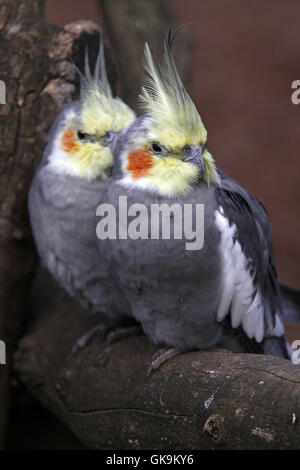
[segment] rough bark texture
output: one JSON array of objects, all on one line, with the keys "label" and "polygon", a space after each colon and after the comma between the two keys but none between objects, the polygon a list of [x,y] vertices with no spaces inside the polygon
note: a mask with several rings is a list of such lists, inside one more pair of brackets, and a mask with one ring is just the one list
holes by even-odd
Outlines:
[{"label": "rough bark texture", "polygon": [[8,351],[8,366],[0,366],[0,446],[2,445],[7,404],[7,385],[10,354],[22,323],[22,315],[24,300],[36,258],[29,227],[26,202],[28,190],[34,169],[41,157],[46,135],[50,126],[63,105],[75,98],[78,93],[78,78],[70,61],[71,57],[79,66],[83,63],[84,43],[88,43],[91,54],[94,58],[98,49],[98,26],[88,21],[72,23],[63,29],[45,23],[39,18],[37,1],[33,0],[20,1],[14,0],[6,1],[0,0],[0,79],[6,83],[6,104],[0,106],[0,290],[0,339],[5,340]]},{"label": "rough bark texture", "polygon": [[95,339],[83,350],[72,356],[70,352],[74,341],[87,330],[93,320],[86,315],[70,300],[65,300],[64,295],[55,296],[55,288],[47,288],[44,292],[41,284],[35,289],[38,293],[30,307],[33,317],[15,355],[15,369],[19,376],[36,398],[68,425],[77,437],[91,448],[111,449],[297,449],[300,445],[300,369],[289,361],[267,356],[233,354],[223,351],[190,352],[172,359],[147,378],[145,371],[156,349],[143,335],[131,337],[112,344]]},{"label": "rough bark texture", "polygon": [[[147,40],[155,53],[160,57],[162,50],[162,41],[170,27],[174,32],[180,22],[176,16],[174,6],[171,1],[161,0],[150,1],[146,0],[98,0],[103,14],[104,24],[111,42],[117,64],[122,87],[120,93],[126,102],[135,109],[137,109],[139,92],[141,87],[143,70],[142,61],[144,46]],[[189,82],[191,59],[191,43],[188,30],[184,29],[174,43],[174,53],[179,71],[185,85],[189,88]]]}]

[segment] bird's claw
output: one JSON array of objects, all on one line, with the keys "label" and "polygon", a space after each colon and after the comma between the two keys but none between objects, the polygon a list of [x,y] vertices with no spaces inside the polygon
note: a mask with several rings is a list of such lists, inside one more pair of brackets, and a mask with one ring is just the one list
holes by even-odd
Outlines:
[{"label": "bird's claw", "polygon": [[97,324],[89,330],[77,340],[74,344],[72,348],[72,354],[76,354],[79,350],[84,348],[96,334],[100,334],[104,337],[105,334],[107,330],[107,327],[102,324]]},{"label": "bird's claw", "polygon": [[148,376],[155,370],[159,369],[162,364],[166,362],[170,359],[182,353],[182,351],[174,348],[162,348],[157,351],[154,355],[152,360],[147,369],[147,376]]},{"label": "bird's claw", "polygon": [[112,343],[117,341],[134,335],[139,334],[143,331],[140,325],[133,325],[135,326],[126,327],[122,327],[116,328],[112,330],[107,334],[106,339],[107,342]]},{"label": "bird's claw", "polygon": [[103,340],[107,341],[108,343],[112,343],[130,336],[141,333],[142,329],[139,325],[136,325],[128,327],[119,327],[112,329],[107,333],[108,329],[108,326],[102,324],[98,324],[89,330],[82,336],[76,341],[72,348],[72,354],[74,354],[79,350],[84,348],[96,334],[102,336]]}]

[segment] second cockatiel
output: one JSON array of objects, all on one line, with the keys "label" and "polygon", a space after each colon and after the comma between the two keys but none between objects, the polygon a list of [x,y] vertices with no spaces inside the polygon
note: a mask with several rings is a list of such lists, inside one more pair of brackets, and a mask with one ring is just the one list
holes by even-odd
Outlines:
[{"label": "second cockatiel", "polygon": [[118,98],[113,97],[105,70],[103,41],[100,37],[101,42],[93,76],[90,70],[87,49],[85,57],[85,74],[81,76],[81,86],[80,99],[66,106],[61,112],[52,126],[42,160],[36,172],[29,191],[29,209],[31,225],[37,249],[42,263],[65,290],[91,312],[98,313],[113,317],[117,311],[122,313],[126,308],[120,297],[116,303],[114,284],[108,277],[108,267],[104,259],[98,259],[95,242],[95,211],[103,185],[111,174],[113,160],[109,145],[110,138],[134,120],[135,114],[127,105]]},{"label": "second cockatiel", "polygon": [[[251,352],[264,353],[288,358],[282,318],[282,310],[272,245],[272,236],[268,215],[262,204],[239,184],[216,167],[214,160],[207,148],[207,133],[199,114],[180,79],[171,52],[170,36],[165,43],[163,67],[159,65],[146,44],[145,51],[145,66],[148,75],[140,98],[146,114],[120,133],[113,142],[114,167],[113,174],[114,184],[107,185],[100,200],[115,207],[120,203],[120,198],[125,196],[132,215],[139,213],[139,225],[144,227],[143,236],[125,237],[105,240],[108,259],[114,268],[114,277],[129,302],[132,311],[153,343],[181,351],[222,346],[237,352]],[[158,233],[151,239],[151,211],[154,206],[164,204],[171,208],[176,203],[184,216],[185,205],[204,205],[204,244],[200,250],[187,250],[185,237],[165,239]],[[175,215],[170,217],[170,234],[175,233]],[[117,234],[120,229],[117,218]]]}]

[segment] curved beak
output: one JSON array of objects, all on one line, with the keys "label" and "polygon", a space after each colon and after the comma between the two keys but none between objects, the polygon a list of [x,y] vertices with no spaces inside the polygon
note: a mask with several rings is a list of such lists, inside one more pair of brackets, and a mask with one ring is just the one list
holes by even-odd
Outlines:
[{"label": "curved beak", "polygon": [[201,171],[201,178],[204,174],[204,169],[205,171],[204,164],[204,160],[202,154],[202,149],[200,145],[199,144],[199,148],[197,149],[193,146],[187,146],[184,151],[185,152],[185,156],[183,160],[183,161],[188,162],[194,163],[196,165],[200,167]]}]

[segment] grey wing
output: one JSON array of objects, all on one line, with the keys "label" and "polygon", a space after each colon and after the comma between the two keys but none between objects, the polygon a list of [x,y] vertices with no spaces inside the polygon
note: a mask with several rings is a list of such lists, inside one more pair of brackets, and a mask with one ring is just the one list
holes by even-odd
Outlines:
[{"label": "grey wing", "polygon": [[[281,352],[285,350],[284,331],[282,316],[282,306],[272,244],[272,234],[268,215],[262,204],[235,181],[220,171],[221,179],[221,187],[216,189],[216,195],[219,206],[216,216],[216,222],[221,232],[221,247],[223,262],[223,288],[217,315],[218,321],[224,321],[229,311],[231,327],[247,335],[247,340],[252,340],[257,350],[257,343],[261,345],[263,352],[288,357],[288,355]],[[268,338],[278,338],[278,352],[275,345]],[[228,328],[228,317],[225,322]]]},{"label": "grey wing", "polygon": [[[38,170],[32,182],[30,190],[28,203],[30,216],[31,225],[38,253],[42,263],[65,290],[74,298],[76,290],[76,280],[80,278],[80,273],[77,264],[78,255],[74,253],[72,258],[72,252],[75,251],[74,240],[72,244],[68,232],[71,228],[68,225],[60,208],[53,205],[53,198],[59,197],[55,189],[55,181],[51,193],[51,198],[47,190],[47,182],[43,181],[43,170]],[[69,243],[66,242],[69,238]]]},{"label": "grey wing", "polygon": [[43,165],[38,170],[34,178],[30,189],[28,202],[32,229],[37,247],[42,263],[65,290],[85,307],[96,310],[101,309],[110,304],[110,297],[112,293],[106,288],[108,283],[106,266],[97,257],[95,241],[94,212],[93,197],[96,201],[100,193],[90,187],[89,192],[80,186],[80,182],[70,181],[64,176],[52,174],[47,165]]}]

